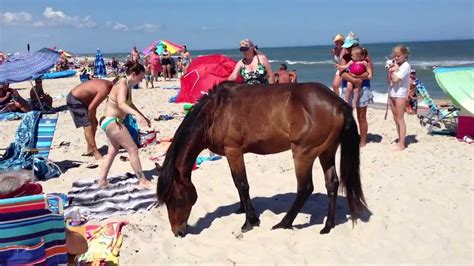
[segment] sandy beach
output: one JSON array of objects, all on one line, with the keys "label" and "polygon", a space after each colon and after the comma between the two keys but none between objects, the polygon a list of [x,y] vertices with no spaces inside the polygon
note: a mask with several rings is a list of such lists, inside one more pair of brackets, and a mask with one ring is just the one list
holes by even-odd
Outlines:
[{"label": "sandy beach", "polygon": [[[458,141],[453,137],[427,135],[416,116],[406,115],[408,148],[402,152],[394,151],[392,143],[397,136],[391,114],[384,120],[384,110],[368,108],[369,144],[361,150],[361,177],[365,196],[372,215],[354,226],[350,220],[345,196],[340,193],[337,204],[336,226],[328,235],[320,235],[327,213],[328,199],[321,167],[316,161],[313,172],[315,191],[294,221],[294,230],[271,230],[272,226],[278,223],[289,208],[296,194],[296,181],[291,151],[265,156],[246,154],[245,159],[252,200],[261,221],[260,226],[242,235],[240,228],[244,222],[245,214],[233,214],[239,205],[238,193],[234,186],[226,159],[206,163],[193,172],[192,179],[199,197],[189,217],[190,232],[185,238],[177,238],[171,233],[166,207],[157,207],[146,213],[114,217],[101,221],[90,221],[96,223],[125,220],[130,223],[123,228],[124,238],[120,259],[122,265],[216,264],[223,265],[248,264],[363,264],[361,263],[473,264],[473,163],[474,146]],[[64,167],[74,162],[80,163],[79,167],[67,169],[60,177],[42,182],[45,192],[68,192],[75,180],[98,177],[99,169],[85,168],[91,158],[79,156],[86,148],[82,129],[76,129],[68,111],[61,111],[49,159]],[[152,128],[159,130],[158,137],[172,137],[184,115],[183,104],[168,103],[169,98],[176,95],[176,90],[163,88],[179,84],[179,80],[168,82],[158,82],[159,88],[143,89],[133,90],[133,101],[152,121]],[[54,107],[65,106],[67,93],[80,82],[77,76],[58,80],[43,80],[44,90],[54,97]],[[149,146],[139,151],[145,173],[156,186],[157,174],[154,163],[148,158],[156,155],[156,146]],[[20,121],[1,122],[0,147],[5,147],[11,142]],[[133,172],[129,162],[115,161],[109,175]],[[96,138],[100,150],[105,154],[106,136],[99,128]],[[29,81],[10,85],[14,88],[29,88],[18,91],[26,99],[30,86]],[[178,114],[176,118],[168,121],[153,121],[161,114]],[[70,142],[69,146],[58,147],[62,141]],[[98,115],[105,109],[104,103],[98,109]]]}]

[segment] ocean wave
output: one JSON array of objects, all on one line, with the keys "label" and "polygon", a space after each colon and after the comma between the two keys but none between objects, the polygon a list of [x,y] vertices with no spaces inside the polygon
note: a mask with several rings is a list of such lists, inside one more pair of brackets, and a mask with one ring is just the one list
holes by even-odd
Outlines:
[{"label": "ocean wave", "polygon": [[270,63],[278,63],[283,62],[289,65],[295,65],[299,64],[304,65],[323,64],[334,64],[334,61],[330,60],[318,61],[301,61],[283,60],[269,60]]},{"label": "ocean wave", "polygon": [[[410,60],[409,62],[411,66],[420,69],[430,70],[433,66],[455,66],[472,65],[474,64],[474,60],[440,60],[430,61],[414,60]],[[386,61],[376,61],[375,60],[374,65],[384,65]]]}]

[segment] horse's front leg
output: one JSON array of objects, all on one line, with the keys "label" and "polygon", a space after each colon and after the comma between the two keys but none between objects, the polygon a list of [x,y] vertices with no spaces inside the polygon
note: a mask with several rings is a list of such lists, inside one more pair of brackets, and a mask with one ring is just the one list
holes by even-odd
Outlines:
[{"label": "horse's front leg", "polygon": [[305,156],[302,151],[302,155],[297,155],[293,150],[294,157],[296,177],[297,177],[297,193],[296,198],[293,204],[290,209],[287,213],[283,218],[280,223],[272,227],[272,229],[284,228],[285,229],[292,229],[292,224],[297,215],[313,191],[312,171],[312,167],[314,162],[314,158],[310,158],[309,156]]},{"label": "horse's front leg", "polygon": [[246,232],[250,230],[255,226],[259,226],[260,221],[256,214],[251,202],[249,194],[249,186],[247,178],[246,173],[243,154],[239,152],[230,152],[225,154],[226,155],[231,171],[234,183],[238,191],[241,205],[240,209],[244,210],[246,214],[246,220],[242,228],[242,232]]}]

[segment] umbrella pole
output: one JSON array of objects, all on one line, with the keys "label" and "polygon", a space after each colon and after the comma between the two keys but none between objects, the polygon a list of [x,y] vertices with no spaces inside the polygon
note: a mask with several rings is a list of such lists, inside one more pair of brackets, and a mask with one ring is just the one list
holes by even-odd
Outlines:
[{"label": "umbrella pole", "polygon": [[30,83],[35,94],[39,103],[40,103],[41,108],[42,112],[45,112],[45,110],[41,100],[40,99],[40,98],[32,82],[31,81],[30,79]]}]

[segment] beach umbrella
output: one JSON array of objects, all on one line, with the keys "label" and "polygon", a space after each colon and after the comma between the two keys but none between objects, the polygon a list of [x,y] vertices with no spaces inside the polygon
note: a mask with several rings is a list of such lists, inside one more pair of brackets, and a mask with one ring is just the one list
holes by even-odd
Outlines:
[{"label": "beach umbrella", "polygon": [[157,40],[153,42],[150,45],[141,52],[145,55],[146,55],[150,54],[155,48],[156,50],[157,45],[159,44],[161,40]]},{"label": "beach umbrella", "polygon": [[94,76],[95,76],[100,78],[107,77],[106,68],[101,51],[99,50],[101,49],[97,49],[94,68],[95,66],[94,72]]},{"label": "beach umbrella", "polygon": [[184,49],[184,46],[171,42],[167,40],[162,40],[157,44],[156,49],[157,47],[157,52],[160,56],[163,52],[164,48],[165,45],[167,48],[167,49],[170,53],[171,54],[175,54]]},{"label": "beach umbrella", "polygon": [[[181,80],[181,89],[175,103],[185,102],[190,103],[194,103],[216,85],[220,84],[221,82],[226,81],[232,72],[237,62],[229,57],[219,54],[215,54],[198,57],[191,62]],[[242,82],[240,75],[238,82]]]},{"label": "beach umbrella", "polygon": [[44,48],[35,52],[31,52],[10,56],[4,63],[0,65],[0,84],[13,83],[37,78],[54,66],[60,55],[59,53],[53,50],[46,48]]}]

